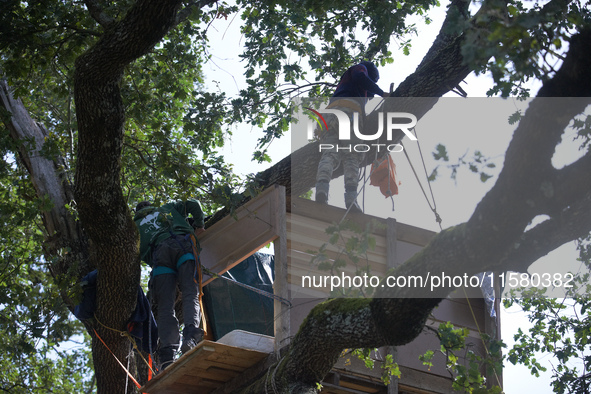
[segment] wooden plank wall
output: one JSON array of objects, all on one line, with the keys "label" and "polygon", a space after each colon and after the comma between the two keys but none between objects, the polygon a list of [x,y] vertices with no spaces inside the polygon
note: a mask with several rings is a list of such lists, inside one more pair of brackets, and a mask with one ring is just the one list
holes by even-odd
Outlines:
[{"label": "wooden plank wall", "polygon": [[[288,279],[294,304],[291,312],[292,332],[297,332],[298,326],[315,304],[328,297],[330,289],[302,288],[302,275],[311,275],[314,271],[310,265],[312,254],[328,241],[329,235],[323,231],[327,226],[341,220],[345,211],[336,207],[320,205],[308,200],[293,199],[291,208],[287,215],[289,263],[290,267]],[[373,275],[384,275],[388,269],[401,264],[426,245],[436,233],[397,222],[393,219],[383,219],[360,214],[350,214],[346,216],[356,222],[363,228],[372,221],[381,225],[371,233],[376,242],[376,248],[367,254],[367,262]],[[474,351],[486,352],[477,332],[482,331],[490,333],[491,327],[479,289],[467,289],[467,294],[460,289],[453,298],[444,300],[434,312],[427,324],[436,329],[441,322],[452,321],[455,325],[469,328],[471,332],[469,341]],[[396,349],[390,348],[381,350],[394,354],[400,365],[419,374],[424,373],[425,379],[436,381],[435,376],[448,381],[449,373],[444,369],[445,359],[429,369],[419,361],[418,356],[427,350],[439,348],[439,342],[434,334],[426,332],[410,344]],[[400,381],[388,388],[388,393],[398,393],[397,383],[401,388],[418,387],[426,388],[425,384],[417,386],[414,378],[409,380],[410,373]],[[360,374],[367,373],[362,366],[358,367],[340,365],[349,373]],[[338,248],[329,245],[326,250],[327,257],[334,260],[339,254]],[[342,270],[349,276],[356,275],[353,265],[349,265]]]},{"label": "wooden plank wall", "polygon": [[[236,211],[235,216],[228,216],[207,229],[199,239],[202,250],[200,257],[201,263],[211,271],[221,274],[230,269],[266,245],[278,238],[284,226],[285,207],[285,187],[276,186],[268,189],[255,199],[250,201]],[[208,278],[203,285],[207,284],[212,279]],[[280,195],[284,196],[282,201]]]}]

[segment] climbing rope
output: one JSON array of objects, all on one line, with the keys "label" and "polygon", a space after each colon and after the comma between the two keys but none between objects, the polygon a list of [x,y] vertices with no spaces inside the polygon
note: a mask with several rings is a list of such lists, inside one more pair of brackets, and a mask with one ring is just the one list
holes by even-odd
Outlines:
[{"label": "climbing rope", "polygon": [[[99,335],[95,329],[93,329],[95,335],[100,341],[107,349],[115,359],[120,366],[126,372],[128,376],[134,383],[137,387],[140,390],[142,386],[139,383],[133,376],[130,372],[128,368],[126,368],[124,364],[120,361],[114,353]],[[114,329],[108,328],[114,331],[119,331]],[[127,390],[127,381],[126,383],[126,392]]]},{"label": "climbing rope", "polygon": [[[104,324],[94,315],[94,320],[105,329],[115,332],[122,336],[126,337],[131,343],[133,347],[133,350],[135,350],[143,361],[148,367],[149,371],[149,375],[148,380],[151,380],[151,378],[155,373],[152,367],[151,339],[151,323],[149,330],[149,340],[150,346],[149,361],[146,360],[141,351],[138,347],[136,342],[132,335],[128,332],[115,329]],[[98,337],[95,329],[93,327],[93,330]],[[102,339],[99,336],[99,338],[102,343]]]},{"label": "climbing rope", "polygon": [[424,159],[416,130],[416,128],[413,128],[414,133],[417,138],[417,143],[423,167],[427,181],[433,203],[432,205],[429,199],[421,181],[420,180],[418,175],[403,144],[401,143],[404,149],[403,150],[415,177],[431,210],[434,213],[436,221],[442,231],[442,219],[437,211],[437,207],[436,202],[432,188],[431,183],[428,176]]},{"label": "climbing rope", "polygon": [[[370,178],[373,172],[374,171],[370,172],[370,176],[365,179],[363,184],[361,188],[357,192],[355,199],[355,201],[360,194],[363,189],[364,191],[365,186],[367,182]],[[341,220],[339,221],[339,225],[342,224],[346,217],[350,211],[354,204],[351,204],[347,209]]]},{"label": "climbing rope", "polygon": [[[190,238],[192,247],[193,255],[195,258],[196,263],[196,267],[198,282],[198,300],[202,316],[202,324],[204,333],[204,337],[208,331],[206,314],[203,302],[203,274],[202,267],[199,256],[200,254],[197,246],[198,242],[196,237],[194,233],[190,233]],[[195,274],[194,277],[195,280]]]}]

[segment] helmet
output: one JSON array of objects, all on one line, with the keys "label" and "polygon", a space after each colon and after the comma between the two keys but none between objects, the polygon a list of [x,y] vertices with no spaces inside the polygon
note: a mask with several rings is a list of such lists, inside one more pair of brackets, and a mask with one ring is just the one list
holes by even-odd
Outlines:
[{"label": "helmet", "polygon": [[373,62],[367,61],[361,61],[360,64],[366,67],[366,68],[368,72],[368,74],[369,78],[375,82],[379,81],[379,72],[377,68]]},{"label": "helmet", "polygon": [[136,207],[136,212],[137,212],[142,209],[152,205],[151,202],[147,201],[143,201],[139,203],[138,203]]}]

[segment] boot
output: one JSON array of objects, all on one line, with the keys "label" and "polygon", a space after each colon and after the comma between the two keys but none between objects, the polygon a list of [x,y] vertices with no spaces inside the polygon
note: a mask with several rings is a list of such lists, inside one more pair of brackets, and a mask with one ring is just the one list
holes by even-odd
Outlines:
[{"label": "boot", "polygon": [[344,195],[346,207],[348,210],[350,207],[350,212],[358,213],[362,213],[362,211],[356,200],[357,195],[357,191],[349,191],[344,193]]},{"label": "boot", "polygon": [[316,190],[315,201],[322,204],[326,204],[328,199],[329,185],[329,183],[325,181],[318,181],[316,184]]},{"label": "boot", "polygon": [[172,364],[174,362],[174,358],[176,351],[177,350],[173,347],[167,347],[160,349],[158,352],[158,357],[160,364],[160,370],[162,371]]},{"label": "boot", "polygon": [[197,328],[192,325],[188,325],[183,331],[183,342],[181,348],[182,355],[195,347],[199,343],[203,340],[204,332],[201,328]]}]

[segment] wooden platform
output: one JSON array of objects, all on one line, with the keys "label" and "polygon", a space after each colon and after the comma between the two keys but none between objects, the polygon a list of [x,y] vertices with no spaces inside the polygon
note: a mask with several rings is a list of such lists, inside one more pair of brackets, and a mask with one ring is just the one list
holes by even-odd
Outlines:
[{"label": "wooden platform", "polygon": [[150,394],[204,394],[209,393],[243,372],[250,367],[266,358],[268,354],[263,352],[230,346],[215,342],[204,340],[193,349],[177,360],[169,367],[141,388],[140,392]]}]

